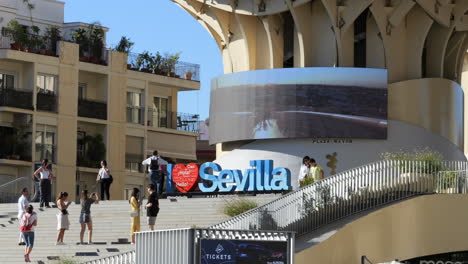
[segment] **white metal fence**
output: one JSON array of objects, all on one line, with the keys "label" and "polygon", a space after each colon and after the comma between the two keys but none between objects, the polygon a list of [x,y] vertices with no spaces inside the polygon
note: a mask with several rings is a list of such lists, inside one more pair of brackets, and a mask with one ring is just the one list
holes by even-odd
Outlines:
[{"label": "white metal fence", "polygon": [[135,258],[135,251],[130,251],[132,252],[128,252],[117,255],[112,256],[99,259],[85,262],[81,264],[134,264],[136,263]]},{"label": "white metal fence", "polygon": [[354,214],[417,195],[430,194],[437,192],[442,193],[468,192],[468,188],[466,178],[467,162],[455,161],[440,162],[436,161],[427,162],[421,161],[381,161],[346,171],[317,182],[292,193],[283,196],[269,203],[246,212],[211,227],[217,229],[275,230],[296,232],[299,236],[319,228],[330,223]]}]

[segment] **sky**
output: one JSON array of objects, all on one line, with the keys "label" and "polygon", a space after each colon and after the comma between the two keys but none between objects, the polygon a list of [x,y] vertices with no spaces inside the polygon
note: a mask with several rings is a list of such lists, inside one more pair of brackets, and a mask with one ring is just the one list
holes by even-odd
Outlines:
[{"label": "sky", "polygon": [[201,80],[201,91],[191,91],[179,92],[178,105],[178,112],[194,114],[200,114],[201,121],[209,116],[209,100],[211,79],[223,74],[222,58],[216,42],[201,24],[181,8],[169,0],[65,0],[65,22],[81,22],[90,23],[98,21],[104,26],[110,28],[107,34],[107,43],[116,45],[122,36],[129,37],[134,44],[132,52],[140,53],[146,50],[153,52],[168,53],[182,52],[180,60],[192,63],[200,64]]}]

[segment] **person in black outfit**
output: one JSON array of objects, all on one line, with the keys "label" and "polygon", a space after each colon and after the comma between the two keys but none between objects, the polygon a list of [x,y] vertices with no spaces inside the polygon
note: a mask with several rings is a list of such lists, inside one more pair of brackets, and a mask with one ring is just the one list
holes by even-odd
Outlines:
[{"label": "person in black outfit", "polygon": [[51,186],[54,176],[50,169],[49,171],[48,164],[48,159],[44,159],[41,164],[41,168],[40,166],[34,173],[34,177],[37,178],[40,182],[41,197],[40,200],[40,207],[43,208],[45,204],[45,208],[50,208],[49,203],[50,198],[51,194]]},{"label": "person in black outfit", "polygon": [[159,211],[159,204],[157,192],[155,192],[155,186],[152,184],[150,184],[147,189],[149,194],[148,201],[145,207],[146,207],[147,211],[147,219],[148,225],[150,230],[154,230],[155,221]]},{"label": "person in black outfit", "polygon": [[101,168],[98,173],[96,180],[96,181],[100,183],[100,192],[101,200],[105,200],[105,196],[107,196],[107,200],[110,200],[110,186],[112,182],[112,178],[110,170],[107,166],[107,161],[102,159],[101,164]]}]

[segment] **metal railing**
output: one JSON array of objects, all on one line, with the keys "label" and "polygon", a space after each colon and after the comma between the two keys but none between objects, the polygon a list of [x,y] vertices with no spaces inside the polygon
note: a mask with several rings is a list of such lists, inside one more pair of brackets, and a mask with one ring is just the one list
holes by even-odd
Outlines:
[{"label": "metal railing", "polygon": [[199,133],[199,114],[191,114],[176,112],[169,112],[171,111],[163,112],[159,112],[152,109],[148,109],[148,118],[147,125],[151,127],[160,128],[168,128],[177,129],[177,130],[190,132]]},{"label": "metal railing", "polygon": [[57,112],[57,104],[58,98],[56,94],[52,93],[37,92],[37,101],[36,106],[37,110],[52,112]]},{"label": "metal railing", "polygon": [[35,34],[27,33],[13,33],[19,41],[16,41],[12,38],[10,33],[6,30],[2,29],[2,34],[0,34],[0,49],[10,49],[50,56],[57,56],[57,42],[60,39],[53,39],[49,37]]},{"label": "metal railing", "polygon": [[15,88],[0,88],[0,106],[5,106],[25,109],[29,110],[33,110],[33,94],[32,90]]},{"label": "metal railing", "polygon": [[0,186],[0,203],[10,203],[17,202],[18,199],[21,194],[21,189],[24,187],[28,187],[29,189],[30,196],[33,195],[33,191],[30,189],[32,185],[32,178],[28,177],[20,177],[22,178],[17,178],[1,185]]},{"label": "metal railing", "polygon": [[[271,230],[294,231],[300,236],[338,220],[369,209],[377,208],[390,203],[418,195],[438,193],[450,193],[455,190],[468,191],[466,172],[468,163],[459,161],[435,162],[411,161],[380,161],[343,172],[314,183],[257,208],[253,209],[214,226],[211,228],[218,229]],[[447,171],[463,171],[461,177],[451,176],[447,180]]]},{"label": "metal railing", "polygon": [[294,233],[289,232],[271,231],[233,230],[221,230],[192,228],[190,229],[182,229],[164,230],[149,232],[139,232],[136,236],[136,263],[141,264],[166,263],[189,264],[196,264],[200,263],[201,243],[202,240],[231,240],[254,241],[266,241],[287,242],[289,254],[287,263],[293,264],[293,258],[292,254],[294,247]]},{"label": "metal railing", "polygon": [[116,255],[94,260],[84,262],[81,264],[135,264],[136,262],[135,251],[130,251],[132,252],[128,252]]},{"label": "metal railing", "polygon": [[84,99],[79,99],[78,104],[78,115],[82,117],[93,118],[105,120],[107,120],[107,103],[103,101]]},{"label": "metal railing", "polygon": [[[196,81],[200,81],[200,65],[181,61],[177,61],[173,69],[171,70],[164,68],[164,62],[160,62],[158,66],[150,65],[141,58],[142,54],[132,53],[128,53],[127,59],[128,69],[138,71],[165,76],[184,79]],[[141,63],[138,62],[141,61]]]}]

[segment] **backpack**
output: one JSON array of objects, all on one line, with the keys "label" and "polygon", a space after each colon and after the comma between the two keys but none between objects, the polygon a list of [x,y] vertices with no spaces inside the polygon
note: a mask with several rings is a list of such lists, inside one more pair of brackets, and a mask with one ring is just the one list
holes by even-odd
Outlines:
[{"label": "backpack", "polygon": [[23,224],[25,224],[20,226],[20,231],[25,232],[30,232],[34,223],[35,222],[30,223],[29,221],[32,216],[32,214],[29,215],[29,217],[25,214],[23,217]]},{"label": "backpack", "polygon": [[159,163],[157,159],[151,159],[150,168],[151,171],[159,171]]}]

